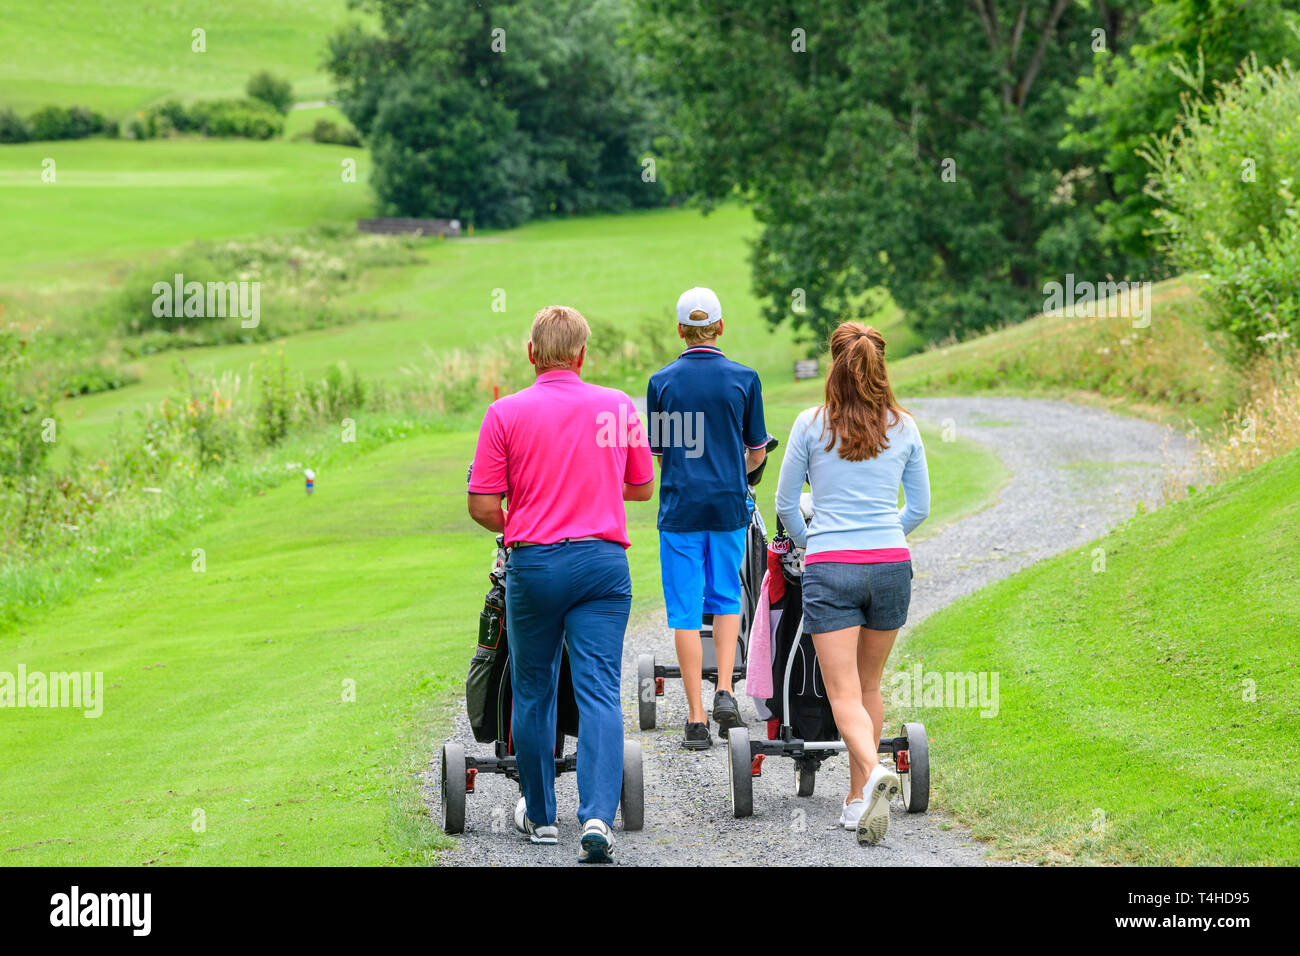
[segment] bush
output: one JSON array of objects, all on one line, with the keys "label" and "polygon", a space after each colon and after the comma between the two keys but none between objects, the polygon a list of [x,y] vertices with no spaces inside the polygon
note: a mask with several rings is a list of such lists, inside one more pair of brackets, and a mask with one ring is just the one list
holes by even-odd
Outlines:
[{"label": "bush", "polygon": [[251,99],[260,101],[268,105],[280,114],[287,114],[293,103],[292,87],[289,81],[275,76],[267,71],[260,71],[249,78],[246,88],[247,96]]},{"label": "bush", "polygon": [[347,124],[339,124],[327,119],[320,119],[314,125],[311,132],[311,139],[319,143],[334,144],[358,147],[363,144],[356,130]]},{"label": "bush", "polygon": [[282,133],[284,120],[275,110],[258,100],[217,100],[194,104],[191,111],[198,129],[206,136],[231,136],[262,140],[269,139]]},{"label": "bush", "polygon": [[30,125],[11,108],[0,109],[0,143],[9,144],[27,142],[32,138]]},{"label": "bush", "polygon": [[1205,296],[1213,309],[1211,326],[1229,332],[1242,360],[1253,358],[1300,334],[1300,284],[1293,266],[1300,254],[1299,209],[1294,192],[1300,173],[1300,78],[1289,65],[1259,68],[1252,60],[1245,65],[1234,83],[1222,85],[1214,102],[1190,101],[1175,130],[1143,151],[1154,172],[1153,194],[1162,204],[1156,214],[1166,228],[1168,250],[1173,261],[1183,269],[1206,274]]},{"label": "bush", "polygon": [[36,472],[52,445],[45,440],[45,421],[54,419],[50,395],[20,386],[18,372],[26,366],[26,341],[15,327],[0,328],[0,483],[8,483]]},{"label": "bush", "polygon": [[83,107],[75,106],[68,108],[51,105],[37,110],[28,118],[29,139],[37,141],[48,141],[85,138],[100,133],[108,131],[113,124],[101,115]]},{"label": "bush", "polygon": [[283,132],[284,121],[280,114],[260,100],[244,99],[201,101],[187,106],[178,100],[171,99],[155,106],[131,122],[128,128],[132,137],[139,139],[164,137],[177,133],[197,133],[208,136],[230,136],[264,140],[279,135]]}]

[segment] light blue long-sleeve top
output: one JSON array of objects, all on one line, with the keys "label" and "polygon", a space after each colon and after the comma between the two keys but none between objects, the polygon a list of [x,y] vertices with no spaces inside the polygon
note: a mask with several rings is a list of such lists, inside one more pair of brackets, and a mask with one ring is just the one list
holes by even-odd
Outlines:
[{"label": "light blue long-sleeve top", "polygon": [[[886,434],[889,446],[875,458],[851,462],[839,456],[839,440],[829,452],[825,450],[824,411],[820,405],[803,411],[795,421],[784,454],[776,495],[776,511],[791,539],[810,555],[828,551],[907,548],[906,537],[929,515],[930,493],[927,462],[919,430],[911,417],[904,412]],[[805,479],[811,487],[814,517],[809,528],[798,506]],[[905,497],[905,507],[898,508],[898,491],[901,483]]]}]

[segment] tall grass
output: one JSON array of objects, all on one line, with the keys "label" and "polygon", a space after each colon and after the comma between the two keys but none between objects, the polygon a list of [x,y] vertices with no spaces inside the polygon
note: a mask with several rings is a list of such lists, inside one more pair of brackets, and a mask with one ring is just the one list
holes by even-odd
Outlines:
[{"label": "tall grass", "polygon": [[1184,467],[1169,470],[1164,480],[1166,498],[1175,499],[1184,497],[1198,486],[1223,482],[1300,447],[1300,353],[1293,353],[1279,361],[1262,362],[1253,367],[1249,399],[1215,426],[1193,429],[1192,436],[1198,441],[1195,458]]}]

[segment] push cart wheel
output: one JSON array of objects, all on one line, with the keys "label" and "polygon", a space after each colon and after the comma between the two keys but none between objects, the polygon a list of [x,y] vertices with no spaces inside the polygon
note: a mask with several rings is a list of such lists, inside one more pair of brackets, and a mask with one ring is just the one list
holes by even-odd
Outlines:
[{"label": "push cart wheel", "polygon": [[729,732],[728,738],[729,760],[729,773],[733,815],[736,819],[753,815],[753,792],[750,748],[747,728],[733,727]]},{"label": "push cart wheel", "polygon": [[637,693],[639,724],[641,730],[655,729],[656,724],[656,712],[655,657],[651,654],[640,654],[637,663]]},{"label": "push cart wheel", "polygon": [[466,804],[466,760],[463,747],[458,743],[446,742],[442,748],[441,759],[441,798],[442,828],[446,834],[462,833],[464,829]]},{"label": "push cart wheel", "polygon": [[644,796],[642,754],[640,742],[635,741],[624,741],[623,778],[620,801],[624,831],[639,831],[643,828],[644,818]]},{"label": "push cart wheel", "polygon": [[908,771],[900,774],[901,794],[905,810],[909,813],[922,813],[928,808],[930,789],[930,766],[928,750],[928,738],[923,724],[916,722],[903,724],[903,736],[907,739],[908,762]]},{"label": "push cart wheel", "polygon": [[809,797],[813,795],[815,787],[816,771],[815,767],[800,767],[796,765],[795,775],[796,779],[797,795],[800,797]]}]

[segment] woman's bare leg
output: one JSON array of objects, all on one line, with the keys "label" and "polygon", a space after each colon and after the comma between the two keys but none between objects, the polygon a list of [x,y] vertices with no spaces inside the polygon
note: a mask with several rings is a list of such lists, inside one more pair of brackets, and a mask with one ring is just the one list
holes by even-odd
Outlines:
[{"label": "woman's bare leg", "polygon": [[878,762],[873,742],[877,740],[879,731],[873,728],[872,721],[864,704],[863,686],[858,673],[859,628],[855,626],[812,636],[828,697],[838,729],[848,748],[851,779],[849,801],[861,798],[866,780]]},{"label": "woman's bare leg", "polygon": [[871,719],[875,735],[875,752],[878,752],[883,723],[883,701],[881,689],[883,670],[898,633],[898,629],[887,631],[873,630],[863,627],[859,635],[857,662],[863,704]]}]

